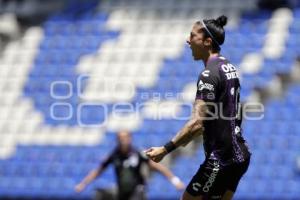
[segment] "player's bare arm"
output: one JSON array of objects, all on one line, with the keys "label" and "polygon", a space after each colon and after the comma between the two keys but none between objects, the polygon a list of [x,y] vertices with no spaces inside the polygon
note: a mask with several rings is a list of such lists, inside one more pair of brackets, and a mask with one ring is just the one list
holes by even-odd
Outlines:
[{"label": "player's bare arm", "polygon": [[150,160],[149,159],[149,164],[150,168],[159,172],[163,175],[175,186],[177,190],[183,190],[185,187],[184,183],[176,176],[166,167],[163,165],[159,163],[156,163]]},{"label": "player's bare arm", "polygon": [[207,107],[204,101],[199,99],[194,102],[194,104],[191,118],[184,126],[176,135],[171,141],[173,142],[176,147],[183,146],[185,146],[196,137],[202,134],[203,132],[203,120],[205,116]]},{"label": "player's bare arm", "polygon": [[87,175],[80,183],[75,186],[75,190],[76,192],[80,192],[84,190],[88,184],[90,184],[92,182],[102,173],[103,169],[104,168],[97,168],[99,169],[94,169],[90,171]]},{"label": "player's bare arm", "polygon": [[194,102],[192,114],[190,119],[171,141],[165,145],[161,147],[153,147],[151,148],[146,151],[146,155],[155,162],[160,162],[163,158],[166,155],[173,150],[180,146],[185,146],[197,136],[201,135],[203,132],[203,120],[206,114],[207,107],[204,101],[199,99],[198,99]]}]

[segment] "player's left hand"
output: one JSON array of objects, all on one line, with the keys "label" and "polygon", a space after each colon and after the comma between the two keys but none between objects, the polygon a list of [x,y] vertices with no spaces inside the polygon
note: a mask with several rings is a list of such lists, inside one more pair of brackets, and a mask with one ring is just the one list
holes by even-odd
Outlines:
[{"label": "player's left hand", "polygon": [[185,188],[185,186],[183,182],[179,182],[181,183],[177,183],[175,186],[177,190],[184,190]]},{"label": "player's left hand", "polygon": [[152,147],[145,151],[146,155],[152,160],[157,163],[161,161],[167,153],[166,149],[162,146],[163,147]]}]

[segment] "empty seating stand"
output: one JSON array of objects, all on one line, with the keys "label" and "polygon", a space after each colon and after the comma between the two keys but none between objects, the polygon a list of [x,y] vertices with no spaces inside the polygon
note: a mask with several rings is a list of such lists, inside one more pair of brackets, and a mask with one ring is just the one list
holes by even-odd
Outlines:
[{"label": "empty seating stand", "polygon": [[[163,145],[167,141],[183,126],[190,114],[190,109],[181,104],[193,101],[197,79],[203,68],[203,63],[193,61],[190,50],[184,41],[189,34],[192,23],[201,18],[224,12],[233,24],[226,27],[226,39],[221,52],[240,70],[242,88],[241,97],[244,102],[258,88],[266,88],[278,74],[287,75],[291,73],[296,56],[300,55],[299,47],[300,19],[299,8],[284,13],[292,19],[287,30],[288,34],[283,44],[285,49],[279,57],[269,57],[263,53],[271,22],[276,17],[275,12],[257,10],[251,0],[246,1],[242,4],[237,0],[222,1],[212,0],[166,1],[148,1],[142,4],[139,0],[129,1],[116,1],[69,1],[70,5],[62,12],[50,16],[40,27],[31,27],[21,39],[8,44],[0,60],[0,94],[4,97],[0,101],[0,198],[59,199],[90,199],[96,188],[113,188],[116,183],[113,169],[109,168],[100,178],[79,195],[74,192],[74,186],[90,170],[96,167],[115,146],[115,132],[120,129],[127,128],[132,131],[134,143],[141,150],[153,146]],[[264,118],[258,121],[244,120],[243,133],[248,142],[253,155],[248,172],[242,180],[234,199],[300,199],[300,187],[299,174],[296,169],[296,159],[300,154],[299,128],[300,124],[300,84],[293,84],[284,91],[284,97],[280,99],[271,98],[265,104]],[[204,159],[202,146],[191,155],[179,155],[171,163],[170,169],[187,184]],[[161,175],[154,173],[150,176],[147,188],[149,199],[179,199],[180,193]],[[134,111],[124,112],[121,116],[128,121],[123,121],[112,117],[114,103],[133,103]],[[130,83],[133,89],[133,95],[123,86],[117,92],[103,90],[101,81],[110,77],[111,84],[122,83]],[[240,65],[249,54],[257,54],[260,60],[256,71],[249,73]],[[162,109],[157,109],[158,103],[165,103],[183,120],[173,119],[171,114]],[[98,125],[106,120],[108,118],[107,130],[103,131],[101,127],[91,128],[81,125]],[[176,99],[176,93],[192,92],[192,98]],[[99,103],[107,106],[108,116],[104,115]],[[77,109],[83,103],[88,105],[80,110]],[[154,99],[157,95],[161,97],[157,104]],[[79,85],[77,81],[86,76]],[[155,119],[161,113],[162,119]],[[146,92],[149,96],[143,99]],[[139,107],[143,102],[147,105]],[[130,116],[137,113],[137,117]]]}]

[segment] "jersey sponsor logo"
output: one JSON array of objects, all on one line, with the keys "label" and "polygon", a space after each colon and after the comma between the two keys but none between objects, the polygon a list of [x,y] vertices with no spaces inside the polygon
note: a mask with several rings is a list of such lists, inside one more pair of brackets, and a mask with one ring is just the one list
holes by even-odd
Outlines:
[{"label": "jersey sponsor logo", "polygon": [[214,167],[212,173],[210,175],[208,180],[205,184],[203,188],[203,192],[209,192],[209,191],[215,180],[217,175],[220,168],[220,166],[218,161],[216,161],[213,163]]},{"label": "jersey sponsor logo", "polygon": [[202,73],[203,76],[205,77],[209,77],[209,75],[210,71],[208,70],[204,70]]},{"label": "jersey sponsor logo", "polygon": [[123,165],[125,168],[132,167],[136,167],[138,165],[139,161],[138,156],[134,154],[133,156],[132,154],[129,158],[124,161]]},{"label": "jersey sponsor logo", "polygon": [[227,80],[235,79],[238,78],[238,74],[235,67],[230,63],[226,64],[223,64],[221,67],[224,72],[225,72],[225,77],[226,75]]},{"label": "jersey sponsor logo", "polygon": [[201,187],[201,184],[197,182],[196,182],[192,184],[192,187],[194,191],[198,192]]},{"label": "jersey sponsor logo", "polygon": [[241,130],[239,126],[236,126],[235,129],[235,133],[236,135],[240,133],[241,131]]},{"label": "jersey sponsor logo", "polygon": [[210,93],[204,94],[203,93],[197,94],[197,98],[199,98],[203,100],[215,100],[215,94],[212,92],[208,92]]},{"label": "jersey sponsor logo", "polygon": [[210,91],[214,91],[214,85],[207,83],[203,83],[202,79],[201,81],[200,79],[198,86],[198,90],[201,91],[205,89],[209,90]]}]

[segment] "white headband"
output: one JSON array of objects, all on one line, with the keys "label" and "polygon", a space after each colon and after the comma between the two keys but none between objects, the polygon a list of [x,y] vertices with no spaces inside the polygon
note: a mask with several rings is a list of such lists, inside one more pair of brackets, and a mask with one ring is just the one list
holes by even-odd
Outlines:
[{"label": "white headband", "polygon": [[210,36],[215,43],[219,46],[220,46],[220,45],[216,39],[214,37],[205,24],[203,20],[200,21],[203,26]]}]

